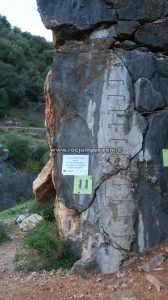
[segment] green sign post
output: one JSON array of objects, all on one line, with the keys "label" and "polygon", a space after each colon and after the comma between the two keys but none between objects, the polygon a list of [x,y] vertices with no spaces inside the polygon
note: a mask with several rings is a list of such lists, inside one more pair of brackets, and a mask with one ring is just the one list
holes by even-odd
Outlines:
[{"label": "green sign post", "polygon": [[90,195],[92,194],[92,176],[74,176],[74,185],[73,194]]}]

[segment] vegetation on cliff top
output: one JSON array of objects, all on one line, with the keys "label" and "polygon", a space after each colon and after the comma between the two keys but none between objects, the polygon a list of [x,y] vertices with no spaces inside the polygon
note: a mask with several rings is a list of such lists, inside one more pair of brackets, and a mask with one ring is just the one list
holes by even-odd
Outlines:
[{"label": "vegetation on cliff top", "polygon": [[11,26],[6,17],[0,15],[0,117],[4,116],[11,107],[25,107],[30,102],[43,102],[43,88],[44,80],[52,62],[53,51],[52,48],[52,44],[48,42],[43,38],[39,36],[34,36],[27,32],[22,32],[19,28]]}]

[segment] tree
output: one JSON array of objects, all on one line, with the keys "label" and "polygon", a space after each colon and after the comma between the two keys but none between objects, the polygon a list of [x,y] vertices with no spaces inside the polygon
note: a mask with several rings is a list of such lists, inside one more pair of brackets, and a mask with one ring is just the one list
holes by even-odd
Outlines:
[{"label": "tree", "polygon": [[33,101],[41,101],[43,98],[43,83],[49,68],[52,63],[52,58],[53,54],[52,45],[43,38],[39,36],[34,36],[27,32],[22,32],[19,28],[15,27],[12,28],[6,17],[0,15],[0,88],[2,93],[1,98],[8,99],[3,105],[1,100],[2,111],[4,109],[4,105],[8,106],[6,112],[9,108],[9,106],[20,106],[28,104],[28,102]]},{"label": "tree", "polygon": [[9,102],[9,100],[7,92],[6,93],[5,89],[1,88],[0,91],[0,117],[2,117],[7,113],[7,109]]}]

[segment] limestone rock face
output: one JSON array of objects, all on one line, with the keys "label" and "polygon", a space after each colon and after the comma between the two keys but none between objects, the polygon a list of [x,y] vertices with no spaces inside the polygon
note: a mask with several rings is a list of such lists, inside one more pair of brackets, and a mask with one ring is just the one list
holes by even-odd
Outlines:
[{"label": "limestone rock face", "polygon": [[152,49],[156,50],[158,49],[164,51],[164,50],[168,50],[168,19],[162,19],[158,21],[153,23],[145,24],[137,31],[135,37],[139,43],[145,44]]},{"label": "limestone rock face", "polygon": [[[153,46],[149,39],[154,40],[152,33],[142,44],[140,36],[141,30],[145,30],[145,21],[153,26],[153,20],[166,17],[168,8],[165,1],[151,0],[147,1],[83,0],[51,1],[37,0],[42,19],[46,27],[52,29],[56,48],[52,68],[47,77],[45,85],[46,107],[46,123],[49,143],[54,163],[52,178],[56,191],[56,201],[55,212],[57,224],[60,233],[69,243],[74,253],[82,257],[72,269],[77,270],[81,268],[96,267],[101,273],[109,273],[117,271],[122,263],[133,255],[134,251],[142,252],[149,247],[154,246],[168,237],[167,227],[168,223],[168,169],[163,167],[162,149],[168,149],[168,61],[165,43],[156,39],[157,47]],[[62,167],[63,161],[65,155],[89,156],[88,174],[93,180],[93,192],[89,194],[74,192],[74,174],[66,175]],[[165,36],[168,30],[164,26]],[[158,29],[156,36],[160,34]],[[159,52],[164,49],[163,53]]]},{"label": "limestone rock face", "polygon": [[38,7],[43,21],[45,25],[48,29],[54,29],[63,24],[71,24],[83,28],[87,28],[92,25],[102,22],[112,21],[115,14],[121,20],[133,20],[152,21],[160,18],[168,13],[167,0],[133,0],[135,1],[129,0],[68,0],[64,1],[60,0],[37,0]]},{"label": "limestone rock face", "polygon": [[152,84],[150,80],[143,78],[139,78],[135,84],[135,104],[138,110],[139,109],[141,111],[149,111],[147,112],[153,111],[159,108],[161,108],[165,106],[165,103],[162,98],[163,98],[161,94],[153,88]]}]

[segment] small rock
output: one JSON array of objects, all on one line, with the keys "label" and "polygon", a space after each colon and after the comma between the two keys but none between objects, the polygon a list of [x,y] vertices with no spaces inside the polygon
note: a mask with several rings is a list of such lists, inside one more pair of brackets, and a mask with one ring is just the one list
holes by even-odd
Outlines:
[{"label": "small rock", "polygon": [[33,214],[23,220],[19,225],[19,228],[23,230],[24,231],[32,230],[43,218],[39,215],[37,214]]},{"label": "small rock", "polygon": [[52,270],[49,274],[50,276],[54,276],[55,274],[55,270]]},{"label": "small rock", "polygon": [[156,184],[158,180],[159,179],[155,176],[151,177],[153,176],[148,176],[147,179],[147,181],[153,183],[151,184]]},{"label": "small rock", "polygon": [[45,283],[40,283],[40,286],[45,286]]},{"label": "small rock", "polygon": [[115,47],[120,47],[120,44],[122,44],[118,41],[115,42]]},{"label": "small rock", "polygon": [[21,222],[29,216],[28,214],[20,214],[22,215],[17,216],[15,222],[17,224],[23,223]]},{"label": "small rock", "polygon": [[14,126],[16,124],[11,120],[9,120],[3,123],[5,124],[3,125],[8,126]]},{"label": "small rock", "polygon": [[138,299],[131,291],[125,290],[121,290],[123,291],[118,291],[112,294],[110,298],[110,300],[138,300]]},{"label": "small rock", "polygon": [[116,279],[112,281],[110,280],[109,280],[104,283],[106,287],[107,286],[108,288],[112,288],[116,289],[120,287],[123,283],[124,282],[120,279]]},{"label": "small rock", "polygon": [[166,288],[165,284],[159,279],[157,277],[150,274],[149,273],[146,277],[149,282],[155,286],[158,292],[162,291],[161,290]]},{"label": "small rock", "polygon": [[134,281],[134,279],[132,277],[129,281],[129,283],[133,283]]},{"label": "small rock", "polygon": [[19,236],[17,236],[11,235],[10,238],[11,240],[15,241],[19,239]]},{"label": "small rock", "polygon": [[3,149],[1,152],[1,156],[4,161],[8,159],[9,157],[9,150],[7,149]]},{"label": "small rock", "polygon": [[101,39],[108,38],[116,38],[117,36],[117,34],[115,26],[111,26],[110,28],[105,29],[97,30],[91,33],[90,38],[91,39],[99,39],[103,38]]},{"label": "small rock", "polygon": [[85,294],[81,294],[79,297],[79,299],[81,299],[85,297]]},{"label": "small rock", "polygon": [[123,273],[118,272],[117,274],[117,278],[122,278],[127,274],[123,272]]},{"label": "small rock", "polygon": [[155,268],[157,266],[161,264],[164,260],[165,259],[163,254],[161,254],[155,257],[150,261],[146,264],[141,267],[142,270],[148,272]]}]

